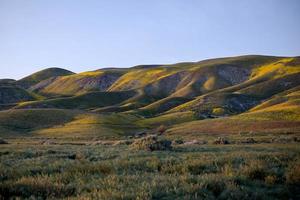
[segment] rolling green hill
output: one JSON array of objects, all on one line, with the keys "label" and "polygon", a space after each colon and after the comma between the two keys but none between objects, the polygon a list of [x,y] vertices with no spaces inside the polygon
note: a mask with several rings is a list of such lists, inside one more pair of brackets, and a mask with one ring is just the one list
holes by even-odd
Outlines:
[{"label": "rolling green hill", "polygon": [[33,110],[29,109],[23,110],[10,110],[0,111],[0,130],[2,135],[13,136],[20,134],[25,134],[29,132],[43,128],[50,127],[57,125],[61,125],[70,121],[75,117],[78,111],[65,110],[51,109],[35,109]]},{"label": "rolling green hill", "polygon": [[58,68],[49,68],[42,70],[26,77],[21,79],[17,81],[17,84],[21,87],[27,89],[36,84],[42,81],[52,77],[63,76],[73,74],[73,72],[64,69]]},{"label": "rolling green hill", "polygon": [[103,107],[120,103],[133,96],[136,94],[134,91],[123,91],[119,92],[92,92],[79,95],[71,97],[65,97],[45,100],[37,101],[26,102],[18,104],[15,108],[16,109],[33,108],[49,108],[72,109],[80,109],[87,110],[96,109],[100,107]]},{"label": "rolling green hill", "polygon": [[[133,134],[138,130],[153,129],[164,124],[168,129],[167,134],[172,135],[191,135],[221,133],[238,133],[243,131],[264,132],[299,132],[300,114],[299,98],[300,74],[300,57],[281,57],[250,55],[206,60],[198,62],[190,62],[165,65],[142,65],[124,69],[110,68],[76,74],[69,71],[57,68],[51,68],[41,71],[17,81],[9,79],[0,80],[0,108],[5,111],[0,112],[0,135],[9,133],[26,132],[39,135],[60,135],[79,136],[96,135],[108,137],[110,135],[116,137]],[[24,122],[32,120],[41,115],[41,119],[29,125]],[[57,117],[58,122],[52,119],[52,115]],[[48,114],[50,122],[46,121]],[[24,116],[30,116],[26,120]],[[114,124],[109,123],[114,120]]]},{"label": "rolling green hill", "polygon": [[289,63],[294,60],[298,60],[300,58],[291,58],[287,59],[282,59],[269,64],[253,68],[251,73],[245,81],[235,85],[218,89],[203,95],[199,96],[193,100],[178,106],[168,112],[175,112],[193,110],[203,117],[212,116],[216,115],[214,111],[218,112],[218,115],[227,115],[241,113],[255,106],[277,94],[294,87],[298,86],[300,83],[300,65],[290,65]]},{"label": "rolling green hill", "polygon": [[90,72],[85,72],[77,74],[67,75],[69,76],[63,76],[47,79],[31,87],[30,90],[37,92],[44,95],[51,96],[76,95],[85,93],[93,91],[105,91],[124,73],[123,70],[112,69],[110,70],[98,70]]},{"label": "rolling green hill", "polygon": [[119,137],[128,134],[132,134],[139,130],[139,126],[135,125],[135,122],[140,118],[132,115],[120,114],[103,115],[76,110],[62,109],[18,109],[14,110],[0,111],[0,132],[1,136],[11,137],[24,136],[64,137],[82,136],[83,137],[87,136],[91,137],[108,138]]}]

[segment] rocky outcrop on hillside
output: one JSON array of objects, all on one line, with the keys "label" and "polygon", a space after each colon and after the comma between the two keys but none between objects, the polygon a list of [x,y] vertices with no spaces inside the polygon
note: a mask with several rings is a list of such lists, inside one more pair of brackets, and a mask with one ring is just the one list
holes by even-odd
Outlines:
[{"label": "rocky outcrop on hillside", "polygon": [[238,84],[243,82],[247,80],[249,78],[251,71],[249,68],[244,68],[240,66],[226,65],[221,65],[217,67],[217,72],[220,77],[227,81],[232,85]]},{"label": "rocky outcrop on hillside", "polygon": [[38,92],[42,90],[49,85],[59,78],[60,77],[53,77],[49,78],[38,83],[39,84],[34,85],[29,88],[29,91]]},{"label": "rocky outcrop on hillside", "polygon": [[117,73],[99,73],[99,75],[90,75],[78,74],[69,76],[59,77],[53,77],[43,81],[31,87],[30,90],[33,91],[38,92],[45,95],[72,95],[81,94],[92,91],[106,91],[121,75]]},{"label": "rocky outcrop on hillside", "polygon": [[92,90],[105,91],[121,76],[117,74],[104,74],[104,75],[97,77],[87,78],[83,78],[76,81],[76,83],[81,89],[86,90]]},{"label": "rocky outcrop on hillside", "polygon": [[154,95],[163,96],[167,96],[171,94],[176,91],[177,88],[180,83],[185,77],[188,73],[189,72],[182,71],[162,78],[148,85],[144,88],[144,90],[147,94]]}]

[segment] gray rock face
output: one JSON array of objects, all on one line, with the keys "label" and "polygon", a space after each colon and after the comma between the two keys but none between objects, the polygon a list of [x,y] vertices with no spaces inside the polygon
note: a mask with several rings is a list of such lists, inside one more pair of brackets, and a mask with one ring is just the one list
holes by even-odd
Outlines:
[{"label": "gray rock face", "polygon": [[93,78],[85,78],[77,80],[76,82],[82,89],[87,90],[93,90],[106,91],[119,77],[119,75],[111,74],[105,74],[101,76]]},{"label": "gray rock face", "polygon": [[52,77],[50,78],[45,80],[38,83],[39,84],[33,85],[33,86],[29,88],[29,91],[37,92],[43,89],[49,85],[50,84],[54,82],[58,77]]},{"label": "gray rock face", "polygon": [[218,75],[228,82],[233,85],[241,83],[247,80],[250,74],[250,70],[249,69],[236,66],[226,65],[222,65],[218,67],[218,72],[217,70]]},{"label": "gray rock face", "polygon": [[115,91],[122,91],[131,90],[133,88],[139,88],[137,87],[141,84],[140,80],[131,80],[131,81],[124,85],[116,87],[118,88],[116,89],[112,89]]},{"label": "gray rock face", "polygon": [[162,96],[166,96],[176,91],[178,85],[187,74],[187,72],[179,72],[160,79],[159,80],[152,84],[147,85],[144,89],[147,94],[151,94],[156,95],[158,94]]},{"label": "gray rock face", "polygon": [[78,93],[84,93],[90,91],[105,91],[121,76],[118,74],[102,74],[98,76],[80,76],[80,75],[73,77],[75,76],[63,77],[52,77],[41,82],[35,85],[30,88],[30,91],[39,92],[46,94],[57,93],[55,94],[68,95],[72,95]]}]

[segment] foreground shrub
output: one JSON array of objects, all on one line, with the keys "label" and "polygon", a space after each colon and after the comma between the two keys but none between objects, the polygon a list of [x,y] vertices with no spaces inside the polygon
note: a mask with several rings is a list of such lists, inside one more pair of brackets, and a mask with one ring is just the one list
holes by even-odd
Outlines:
[{"label": "foreground shrub", "polygon": [[289,184],[294,185],[298,185],[300,188],[300,162],[296,163],[292,163],[294,164],[290,166],[286,172],[286,182]]},{"label": "foreground shrub", "polygon": [[203,140],[198,140],[194,139],[194,140],[184,142],[184,145],[200,145],[207,144],[207,141]]},{"label": "foreground shrub", "polygon": [[226,138],[220,137],[219,137],[212,143],[217,144],[229,144],[229,142]]},{"label": "foreground shrub", "polygon": [[54,145],[57,143],[51,140],[44,140],[39,143],[42,145]]},{"label": "foreground shrub", "polygon": [[0,144],[8,144],[8,142],[1,138],[0,139]]},{"label": "foreground shrub", "polygon": [[119,140],[121,141],[117,141],[112,145],[117,145],[115,146],[120,145],[129,145],[133,143],[133,141],[131,140]]},{"label": "foreground shrub", "polygon": [[66,185],[60,182],[52,182],[53,180],[51,177],[47,176],[37,176],[35,177],[24,177],[16,181],[17,182],[2,184],[0,186],[0,197],[7,199],[11,197],[17,197],[39,199],[46,199],[47,197],[58,198],[70,196],[74,195],[76,191],[75,187],[70,185]]},{"label": "foreground shrub", "polygon": [[298,162],[294,162],[290,163],[285,175],[286,175],[286,183],[288,187],[290,192],[294,194],[295,196],[299,197],[300,195],[300,163],[298,159]]},{"label": "foreground shrub", "polygon": [[277,177],[273,175],[269,175],[265,177],[265,183],[269,185],[274,185],[276,183],[277,179]]},{"label": "foreground shrub", "polygon": [[166,133],[164,132],[168,129],[163,125],[162,125],[158,127],[157,130],[160,135],[162,135],[164,133]]},{"label": "foreground shrub", "polygon": [[274,143],[288,143],[299,142],[299,139],[297,137],[285,136],[281,136],[279,137],[275,137],[271,139],[271,142]]},{"label": "foreground shrub", "polygon": [[226,189],[226,185],[224,181],[220,180],[209,180],[204,186],[204,188],[210,191],[214,194],[215,197],[217,197]]},{"label": "foreground shrub", "polygon": [[252,162],[254,163],[250,163],[250,165],[244,168],[244,171],[243,169],[245,176],[246,174],[246,177],[252,180],[261,180],[263,181],[267,175],[267,170],[266,172],[265,166],[264,166],[260,163]]},{"label": "foreground shrub", "polygon": [[73,154],[68,155],[68,158],[72,160],[84,160],[85,159],[85,155],[82,153],[78,152]]},{"label": "foreground shrub", "polygon": [[157,136],[155,135],[149,135],[151,136],[144,137],[136,140],[131,144],[131,148],[133,149],[140,150],[146,150],[150,151],[163,150],[171,150],[172,148],[171,143],[172,145],[172,142],[168,140],[158,140]]},{"label": "foreground shrub", "polygon": [[173,141],[172,144],[176,145],[181,144],[185,143],[184,142],[184,141],[180,139],[177,139]]},{"label": "foreground shrub", "polygon": [[255,140],[252,138],[246,138],[246,139],[241,141],[241,143],[246,144],[252,144],[257,143],[256,140]]}]

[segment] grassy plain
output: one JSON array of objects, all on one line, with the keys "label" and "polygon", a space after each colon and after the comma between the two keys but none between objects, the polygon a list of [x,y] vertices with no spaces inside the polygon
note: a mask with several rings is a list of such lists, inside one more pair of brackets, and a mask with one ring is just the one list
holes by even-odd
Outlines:
[{"label": "grassy plain", "polygon": [[[210,143],[213,137],[201,137],[209,142],[203,145],[175,145],[171,151],[153,151],[133,150],[127,145],[90,145],[89,141],[79,141],[73,138],[69,140],[58,139],[53,143],[41,145],[42,138],[12,138],[8,140],[9,144],[1,145],[0,152],[0,198],[5,199],[13,198],[30,199],[158,199],[300,199],[300,148],[299,143],[288,141],[259,142],[255,144],[242,144],[238,143],[250,135],[242,135],[238,138],[234,137],[228,139],[234,143],[226,145],[218,145]],[[255,140],[267,137],[262,135],[256,135]]]}]

